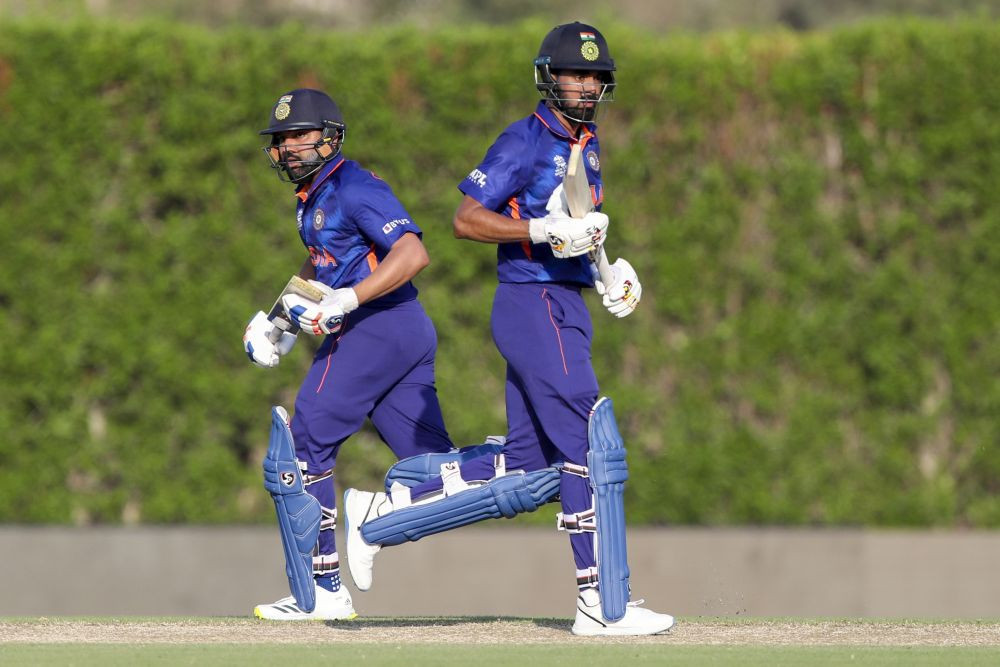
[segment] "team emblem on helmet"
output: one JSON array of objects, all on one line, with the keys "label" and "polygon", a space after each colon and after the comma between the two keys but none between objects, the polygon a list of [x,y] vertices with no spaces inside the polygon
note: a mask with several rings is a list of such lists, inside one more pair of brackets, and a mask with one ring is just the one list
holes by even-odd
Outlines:
[{"label": "team emblem on helmet", "polygon": [[313,225],[316,230],[322,229],[324,223],[325,217],[324,213],[322,209],[317,209],[314,215],[313,221]]},{"label": "team emblem on helmet", "polygon": [[276,107],[274,113],[276,120],[283,120],[289,116],[291,112],[290,105],[286,102],[280,102]]},{"label": "team emblem on helmet", "polygon": [[284,485],[289,487],[293,486],[296,480],[294,473],[285,471],[280,474],[280,480]]},{"label": "team emblem on helmet", "polygon": [[595,41],[584,41],[581,46],[581,54],[587,61],[596,61],[600,55],[600,50]]},{"label": "team emblem on helmet", "polygon": [[590,150],[587,154],[586,157],[589,164],[592,170],[596,172],[600,172],[600,164],[599,159],[595,151]]}]

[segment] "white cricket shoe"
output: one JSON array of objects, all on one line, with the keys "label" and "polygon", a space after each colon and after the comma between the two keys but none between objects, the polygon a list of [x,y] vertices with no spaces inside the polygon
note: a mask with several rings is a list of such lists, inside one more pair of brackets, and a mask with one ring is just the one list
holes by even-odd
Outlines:
[{"label": "white cricket shoe", "polygon": [[266,620],[289,621],[320,620],[349,620],[357,617],[350,594],[344,586],[334,593],[316,585],[316,606],[312,612],[306,612],[299,608],[294,597],[290,596],[283,598],[272,604],[263,604],[255,607],[253,613],[255,617]]},{"label": "white cricket shoe", "polygon": [[347,489],[344,494],[344,498],[347,557],[348,566],[356,587],[361,591],[366,591],[371,588],[373,576],[374,558],[382,546],[367,543],[361,535],[361,526],[365,522],[392,511],[392,504],[385,493],[366,492],[355,489]]},{"label": "white cricket shoe", "polygon": [[624,616],[616,622],[609,622],[603,619],[597,588],[586,588],[580,592],[577,603],[577,611],[572,631],[574,635],[589,636],[632,636],[657,634],[668,631],[675,623],[673,616],[654,612],[639,606],[644,601],[629,602]]}]

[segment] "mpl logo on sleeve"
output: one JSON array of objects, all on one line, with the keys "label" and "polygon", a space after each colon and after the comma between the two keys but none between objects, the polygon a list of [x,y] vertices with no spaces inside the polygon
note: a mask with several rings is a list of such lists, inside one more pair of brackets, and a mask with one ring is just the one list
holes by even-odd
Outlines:
[{"label": "mpl logo on sleeve", "polygon": [[487,174],[481,171],[478,168],[473,170],[467,177],[467,179],[477,185],[478,187],[483,188],[485,187],[487,178]]}]

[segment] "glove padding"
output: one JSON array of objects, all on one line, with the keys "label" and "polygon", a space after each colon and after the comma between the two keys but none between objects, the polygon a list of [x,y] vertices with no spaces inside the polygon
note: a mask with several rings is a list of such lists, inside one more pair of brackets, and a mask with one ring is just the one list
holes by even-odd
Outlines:
[{"label": "glove padding", "polygon": [[634,269],[625,259],[619,258],[610,266],[613,276],[613,280],[610,285],[606,285],[600,280],[595,281],[595,288],[602,297],[602,304],[613,314],[619,318],[626,317],[636,309],[641,299],[642,288]]},{"label": "glove padding", "polygon": [[529,220],[529,234],[531,242],[536,244],[547,243],[551,246],[554,256],[558,258],[569,258],[578,256],[600,247],[606,238],[609,219],[605,214],[593,211],[580,220],[570,217],[564,192],[563,185],[559,184],[553,191],[546,205],[547,216]]},{"label": "glove padding", "polygon": [[532,219],[529,223],[529,232],[533,243],[549,243],[555,258],[571,258],[585,254],[600,247],[604,242],[609,221],[605,214],[598,212],[589,212],[582,220],[550,214],[544,218]]},{"label": "glove padding", "polygon": [[282,297],[282,303],[289,317],[306,333],[313,335],[335,334],[341,329],[345,315],[358,308],[357,294],[350,288],[333,289],[325,284],[314,280],[307,281],[325,294],[322,300],[318,303],[296,294],[288,294]]},{"label": "glove padding", "polygon": [[277,366],[281,357],[288,353],[292,348],[297,338],[295,334],[282,331],[276,343],[271,341],[271,337],[277,327],[269,320],[263,311],[258,311],[247,325],[243,338],[244,349],[252,362],[260,367],[271,368]]}]

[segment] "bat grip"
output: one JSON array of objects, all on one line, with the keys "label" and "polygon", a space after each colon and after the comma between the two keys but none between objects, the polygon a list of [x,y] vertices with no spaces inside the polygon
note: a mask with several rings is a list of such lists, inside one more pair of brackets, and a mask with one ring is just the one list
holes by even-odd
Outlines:
[{"label": "bat grip", "polygon": [[272,344],[277,344],[281,338],[282,334],[286,332],[290,332],[295,333],[294,328],[295,327],[281,318],[276,318],[271,322],[275,326],[267,333],[267,338]]},{"label": "bat grip", "polygon": [[595,250],[590,252],[589,255],[591,261],[592,267],[596,272],[595,278],[599,278],[602,283],[607,287],[613,283],[613,273],[604,249],[603,245]]}]

